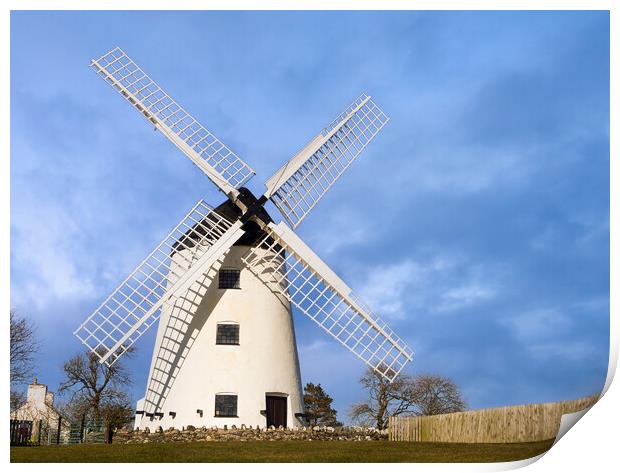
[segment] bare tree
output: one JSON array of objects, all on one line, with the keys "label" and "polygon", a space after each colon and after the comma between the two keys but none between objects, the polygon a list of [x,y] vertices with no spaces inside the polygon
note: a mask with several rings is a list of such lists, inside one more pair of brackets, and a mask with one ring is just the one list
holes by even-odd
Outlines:
[{"label": "bare tree", "polygon": [[104,421],[107,441],[111,441],[112,432],[114,428],[125,425],[128,421],[124,421],[132,411],[128,395],[124,389],[132,383],[130,374],[122,363],[117,361],[112,367],[99,363],[99,358],[92,352],[78,354],[66,362],[63,367],[65,378],[59,388],[59,393],[70,393],[70,399],[68,403],[74,411],[80,411],[96,420]]},{"label": "bare tree", "polygon": [[10,409],[12,413],[14,411],[26,403],[26,396],[24,392],[19,391],[11,389],[10,394]]},{"label": "bare tree", "polygon": [[388,382],[384,377],[377,372],[369,368],[359,381],[367,391],[369,398],[367,402],[353,405],[349,414],[352,420],[368,425],[373,424],[379,429],[387,429],[389,417],[404,414],[426,416],[461,411],[465,409],[466,405],[457,386],[451,379],[436,375],[422,374],[414,378],[403,374],[396,376],[392,382]]},{"label": "bare tree", "polygon": [[34,357],[37,352],[39,347],[35,335],[35,329],[31,322],[24,317],[20,317],[12,308],[10,311],[10,383],[24,383],[32,375],[33,361]]},{"label": "bare tree", "polygon": [[35,335],[35,330],[33,324],[24,317],[20,317],[13,309],[10,309],[10,408],[12,412],[24,404],[26,397],[19,387],[20,384],[26,382],[32,373],[34,358],[39,348],[39,345]]},{"label": "bare tree", "polygon": [[134,415],[134,408],[130,398],[126,393],[122,393],[122,395],[118,396],[111,402],[104,402],[101,408],[101,414],[106,426],[106,441],[111,444],[114,431],[118,428],[122,428],[127,426],[132,422]]},{"label": "bare tree", "polygon": [[[56,400],[56,408],[62,415],[62,417],[72,424],[80,424],[82,420],[90,410],[90,404],[87,399],[78,394],[65,392],[63,393],[58,393],[59,395]],[[68,394],[68,398],[64,396]]]},{"label": "bare tree", "polygon": [[381,374],[369,367],[360,379],[360,383],[368,392],[368,402],[355,404],[351,408],[349,415],[354,422],[359,422],[363,424],[374,424],[376,428],[381,430],[387,428],[389,417],[407,412],[412,409],[413,402],[410,394],[412,381],[410,377],[405,375],[399,375],[391,382],[387,381]]},{"label": "bare tree", "polygon": [[451,379],[437,375],[431,374],[424,374],[416,377],[413,381],[411,392],[412,400],[414,401],[413,412],[417,415],[424,416],[458,412],[462,411],[466,409],[466,404],[457,386]]}]

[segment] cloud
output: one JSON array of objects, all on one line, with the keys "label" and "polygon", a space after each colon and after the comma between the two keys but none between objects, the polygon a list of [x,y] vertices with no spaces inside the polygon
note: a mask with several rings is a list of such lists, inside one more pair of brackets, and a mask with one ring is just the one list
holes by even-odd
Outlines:
[{"label": "cloud", "polygon": [[437,309],[440,311],[451,311],[460,309],[464,307],[470,306],[494,297],[495,291],[492,287],[484,285],[476,280],[467,284],[449,289],[442,297]]},{"label": "cloud", "polygon": [[321,224],[314,222],[310,233],[305,239],[313,250],[318,254],[323,256],[327,256],[335,253],[339,250],[350,250],[362,243],[365,245],[371,244],[377,236],[377,232],[372,230],[372,220],[365,218],[361,213],[364,209],[354,210],[348,207],[331,207],[329,212],[321,211],[326,205],[313,210],[321,214],[318,216],[309,215],[308,218],[319,217]]},{"label": "cloud", "polygon": [[359,291],[365,301],[369,304],[371,308],[385,318],[398,319],[402,319],[405,317],[404,308],[406,303],[405,298],[405,291],[418,279],[421,268],[411,260],[393,265],[376,267],[369,273],[366,281]]},{"label": "cloud", "polygon": [[34,205],[24,201],[19,203],[19,210],[13,213],[12,226],[12,257],[15,271],[24,277],[14,278],[13,288],[14,302],[19,305],[24,304],[34,304],[40,308],[53,299],[73,298],[80,299],[93,296],[95,292],[95,286],[82,267],[88,264],[88,258],[76,259],[76,253],[80,251],[79,247],[80,231],[79,226],[71,215],[64,209],[43,200]]},{"label": "cloud", "polygon": [[315,339],[308,343],[299,346],[300,353],[304,354],[312,352],[317,352],[321,351],[327,347],[328,345],[327,341],[320,339]]},{"label": "cloud", "polygon": [[607,213],[603,219],[599,219],[595,221],[585,221],[581,220],[580,222],[583,226],[583,234],[577,239],[577,243],[583,246],[591,244],[596,244],[601,241],[605,241],[609,239],[610,231],[610,225],[609,214]]},{"label": "cloud", "polygon": [[556,309],[538,309],[515,316],[501,319],[500,323],[511,330],[515,337],[524,342],[528,342],[555,337],[570,327],[571,323],[570,319],[563,313]]},{"label": "cloud", "polygon": [[531,173],[535,161],[531,159],[532,151],[522,148],[516,149],[491,147],[469,146],[465,150],[457,142],[452,145],[432,145],[426,152],[420,151],[415,162],[415,168],[413,173],[401,173],[401,179],[408,174],[413,176],[418,186],[428,191],[456,195],[479,193],[494,188],[523,184]]},{"label": "cloud", "polygon": [[538,251],[545,251],[557,241],[558,237],[558,232],[551,224],[547,224],[540,233],[536,235],[530,240],[530,244],[532,248]]},{"label": "cloud", "polygon": [[482,303],[495,297],[497,290],[490,276],[485,275],[489,282],[483,282],[481,267],[472,265],[462,258],[436,256],[425,261],[405,260],[396,264],[375,266],[367,270],[365,280],[357,286],[362,299],[377,313],[386,319],[401,320],[411,317],[412,310],[429,313],[446,313],[453,312]]},{"label": "cloud", "polygon": [[586,311],[593,307],[599,308],[601,301],[597,299],[572,304],[564,310],[553,308],[539,309],[523,313],[513,317],[500,319],[500,323],[511,330],[513,337],[519,341],[527,353],[533,358],[541,362],[554,359],[575,362],[595,358],[600,355],[600,346],[597,346],[588,331],[583,329],[575,332],[575,313],[582,315],[584,310]]},{"label": "cloud", "polygon": [[535,343],[528,346],[527,349],[531,356],[538,359],[559,358],[564,360],[576,362],[585,360],[597,355],[598,351],[593,344],[585,341],[564,340],[564,341],[541,343]]},{"label": "cloud", "polygon": [[[90,298],[102,299],[109,290],[118,284],[175,224],[174,215],[182,216],[192,205],[182,189],[170,187],[170,182],[184,178],[185,168],[193,166],[181,157],[166,156],[173,150],[163,138],[153,139],[165,151],[154,160],[143,149],[145,139],[152,139],[150,131],[140,134],[143,124],[135,117],[135,126],[127,126],[120,121],[102,120],[100,111],[69,97],[35,98],[16,92],[18,104],[12,116],[14,123],[11,144],[11,255],[12,303],[26,308],[33,305],[40,314],[53,307],[52,301],[63,301],[67,304]],[[49,117],[43,122],[37,122],[37,133],[32,130],[32,115]],[[190,176],[205,179],[195,169]],[[88,127],[84,128],[84,114],[89,116]],[[77,133],[70,130],[84,130]]]},{"label": "cloud", "polygon": [[574,307],[579,310],[582,310],[586,313],[590,313],[599,314],[602,312],[609,312],[610,300],[609,295],[604,297],[597,297],[589,298],[580,301],[574,304]]}]

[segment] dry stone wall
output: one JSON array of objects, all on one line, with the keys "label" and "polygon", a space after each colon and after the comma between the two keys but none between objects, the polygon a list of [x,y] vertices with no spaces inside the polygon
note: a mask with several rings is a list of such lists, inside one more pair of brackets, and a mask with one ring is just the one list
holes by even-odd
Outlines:
[{"label": "dry stone wall", "polygon": [[286,429],[282,428],[248,427],[243,425],[239,428],[233,425],[229,428],[209,428],[205,427],[197,428],[189,426],[182,430],[171,428],[164,431],[160,428],[151,432],[148,428],[143,430],[129,430],[121,429],[115,432],[112,443],[152,443],[175,442],[201,442],[250,441],[287,441],[294,440],[317,441],[378,441],[387,439],[387,430],[378,430],[374,428],[358,427],[305,427]]}]

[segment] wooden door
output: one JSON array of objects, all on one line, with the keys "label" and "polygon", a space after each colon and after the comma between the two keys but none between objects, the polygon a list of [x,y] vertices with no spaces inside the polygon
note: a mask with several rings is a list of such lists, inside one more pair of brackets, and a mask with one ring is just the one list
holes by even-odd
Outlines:
[{"label": "wooden door", "polygon": [[266,411],[267,425],[268,427],[272,425],[276,427],[281,426],[285,428],[287,427],[287,401],[286,397],[276,396],[272,396],[266,395]]}]

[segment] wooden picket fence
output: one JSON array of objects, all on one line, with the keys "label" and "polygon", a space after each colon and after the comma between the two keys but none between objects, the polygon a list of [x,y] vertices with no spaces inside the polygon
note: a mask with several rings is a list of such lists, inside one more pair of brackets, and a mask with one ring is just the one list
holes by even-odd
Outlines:
[{"label": "wooden picket fence", "polygon": [[439,415],[418,417],[414,416],[405,416],[389,417],[389,440],[396,441],[427,442],[486,443],[530,442],[556,438],[562,415],[582,410],[595,404],[600,396],[595,395],[579,399],[541,404],[518,405]]}]

